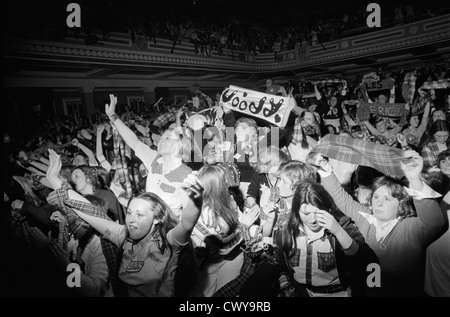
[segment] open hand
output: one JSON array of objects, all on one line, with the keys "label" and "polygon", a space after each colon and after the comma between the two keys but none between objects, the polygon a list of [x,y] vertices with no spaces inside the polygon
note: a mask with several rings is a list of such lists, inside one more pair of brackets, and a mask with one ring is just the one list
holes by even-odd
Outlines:
[{"label": "open hand", "polygon": [[117,103],[117,97],[112,94],[110,94],[110,104],[105,104],[105,112],[108,117],[110,117],[115,114],[115,107]]}]

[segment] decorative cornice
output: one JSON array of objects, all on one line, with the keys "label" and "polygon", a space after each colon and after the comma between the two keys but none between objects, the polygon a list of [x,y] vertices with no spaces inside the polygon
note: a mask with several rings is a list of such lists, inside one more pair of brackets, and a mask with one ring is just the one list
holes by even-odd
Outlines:
[{"label": "decorative cornice", "polygon": [[[350,37],[330,42],[324,43],[325,51],[320,45],[306,48],[301,46],[295,50],[280,53],[280,61],[273,62],[273,54],[261,54],[251,61],[232,61],[218,56],[208,57],[203,57],[191,54],[176,55],[153,52],[149,48],[140,49],[124,37],[128,34],[122,34],[121,45],[113,47],[105,44],[92,46],[63,42],[54,42],[19,39],[5,40],[4,45],[4,56],[12,58],[36,58],[53,60],[58,59],[73,59],[86,60],[91,62],[110,63],[147,66],[174,67],[236,71],[243,72],[262,72],[279,71],[308,66],[358,57],[362,57],[383,52],[413,47],[429,43],[449,41],[450,37],[450,13],[439,17],[378,31],[374,31],[367,34]],[[119,42],[120,34],[115,34],[115,38],[110,41]],[[191,44],[184,44],[186,50]],[[140,42],[140,48],[145,47]]]}]

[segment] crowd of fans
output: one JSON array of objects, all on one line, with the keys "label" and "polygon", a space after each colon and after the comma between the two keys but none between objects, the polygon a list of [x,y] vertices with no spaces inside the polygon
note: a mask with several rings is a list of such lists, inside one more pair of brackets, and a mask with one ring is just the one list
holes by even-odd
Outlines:
[{"label": "crowd of fans", "polygon": [[[125,106],[112,93],[106,106],[89,118],[31,118],[26,135],[10,132],[4,135],[4,200],[2,216],[2,249],[12,260],[2,272],[7,282],[1,284],[10,295],[105,296],[169,296],[216,297],[279,296],[450,296],[449,235],[448,225],[450,177],[449,68],[447,64],[393,72],[362,74],[359,82],[351,83],[341,79],[305,80],[313,96],[268,79],[263,92],[296,100],[286,125],[280,128],[262,120],[233,110],[224,103],[220,93],[211,97],[196,89],[191,100],[176,100],[162,112],[139,113]],[[381,286],[375,277],[371,286],[367,276],[378,267],[381,271]],[[76,285],[77,277],[67,267],[77,263],[79,287],[68,287],[70,279]],[[382,83],[383,90],[374,90],[372,83]],[[271,131],[279,130],[279,137],[272,139]],[[22,274],[11,276],[13,268]],[[225,133],[232,128],[231,138]]]},{"label": "crowd of fans", "polygon": [[[231,51],[233,59],[240,51],[254,54],[278,52],[294,49],[298,45],[316,45],[347,36],[365,33],[380,28],[369,28],[366,23],[367,13],[365,5],[345,4],[336,7],[332,10],[328,9],[321,14],[286,15],[279,22],[267,21],[238,21],[229,15],[222,16],[217,12],[202,12],[196,14],[196,9],[190,8],[177,4],[173,7],[158,8],[150,3],[141,3],[131,6],[100,1],[99,3],[83,3],[82,27],[71,29],[63,27],[66,15],[56,18],[57,12],[53,5],[47,9],[35,8],[50,13],[55,14],[47,19],[40,17],[39,21],[34,21],[35,17],[30,17],[32,28],[25,29],[20,25],[11,28],[11,33],[17,32],[19,36],[61,40],[68,36],[74,36],[88,44],[97,44],[100,40],[109,38],[112,31],[130,33],[132,41],[136,42],[137,36],[142,36],[152,45],[156,45],[159,39],[170,39],[173,43],[170,52],[174,53],[181,42],[194,44],[194,53],[210,56],[214,53],[223,56],[224,50]],[[381,14],[382,28],[386,28],[432,17],[441,14],[450,12],[446,1],[421,2],[387,1],[381,2],[382,10]],[[60,14],[66,12],[62,7]],[[11,20],[11,25],[17,22]],[[185,13],[188,8],[190,14]]]}]

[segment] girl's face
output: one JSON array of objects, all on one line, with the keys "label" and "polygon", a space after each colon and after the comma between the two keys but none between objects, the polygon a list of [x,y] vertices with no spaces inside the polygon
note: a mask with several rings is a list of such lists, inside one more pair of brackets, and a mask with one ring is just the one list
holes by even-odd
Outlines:
[{"label": "girl's face", "polygon": [[85,193],[88,185],[88,182],[84,173],[80,169],[76,169],[72,172],[71,176],[71,180],[72,182],[75,186],[75,190],[80,193]]},{"label": "girl's face", "polygon": [[169,131],[164,132],[160,139],[158,143],[158,153],[162,155],[167,154],[171,154],[173,149],[176,144],[180,139],[176,132],[175,133],[173,130]]},{"label": "girl's face", "polygon": [[410,122],[411,127],[417,128],[419,125],[419,120],[418,116],[412,116],[410,119],[409,124]]},{"label": "girl's face", "polygon": [[386,123],[383,121],[379,121],[381,122],[376,123],[376,129],[381,133],[385,132],[386,130]]},{"label": "girl's face", "polygon": [[437,143],[444,144],[445,144],[448,138],[449,134],[449,132],[447,131],[439,131],[434,134],[434,137]]},{"label": "girl's face", "polygon": [[75,156],[72,162],[72,165],[77,166],[83,165],[87,165],[87,164],[84,157],[80,155],[75,155]]},{"label": "girl's face", "polygon": [[153,210],[152,205],[149,201],[143,199],[135,198],[130,203],[127,210],[125,221],[130,237],[134,240],[138,240],[143,238],[150,232],[152,228],[154,223],[156,224]]},{"label": "girl's face", "polygon": [[312,113],[308,112],[306,112],[304,116],[304,121],[310,125],[313,125],[314,120],[313,115]]},{"label": "girl's face", "polygon": [[244,146],[248,146],[252,144],[253,140],[257,137],[257,133],[254,127],[251,127],[245,124],[242,124],[237,127],[235,132],[236,134],[237,143],[240,143],[246,145]]},{"label": "girl's face", "polygon": [[432,118],[433,122],[435,122],[437,120],[446,120],[446,116],[444,112],[441,110],[439,110],[434,112]]},{"label": "girl's face", "polygon": [[292,181],[285,173],[282,173],[280,176],[280,180],[278,184],[278,186],[280,190],[280,196],[284,198],[290,197],[294,195],[294,193],[292,189],[293,182]]},{"label": "girl's face", "polygon": [[450,175],[450,157],[447,157],[439,162],[439,166],[443,174],[448,175]]},{"label": "girl's face", "polygon": [[396,218],[397,216],[399,204],[399,200],[393,197],[390,191],[385,184],[377,189],[374,193],[372,197],[372,207],[373,215],[379,220],[384,222],[392,220]]},{"label": "girl's face", "polygon": [[322,227],[319,225],[316,217],[316,213],[319,209],[316,207],[310,204],[303,204],[300,209],[300,217],[304,226],[308,227],[311,231],[316,232],[320,231]]},{"label": "girl's face", "polygon": [[377,100],[378,100],[379,103],[386,103],[386,96],[382,95],[379,95]]},{"label": "girl's face", "polygon": [[330,105],[334,107],[335,105],[336,107],[337,102],[337,98],[333,96],[334,97],[331,97],[330,101]]}]

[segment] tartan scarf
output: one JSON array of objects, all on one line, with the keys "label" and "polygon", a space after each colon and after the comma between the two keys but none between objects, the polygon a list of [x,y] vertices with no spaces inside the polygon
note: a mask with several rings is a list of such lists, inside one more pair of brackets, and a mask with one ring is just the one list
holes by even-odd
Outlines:
[{"label": "tartan scarf", "polygon": [[421,91],[423,89],[445,89],[449,87],[450,87],[450,83],[449,83],[448,79],[440,79],[442,80],[434,81],[430,81],[423,83],[421,87],[420,86]]},{"label": "tartan scarf", "polygon": [[226,254],[228,250],[232,249],[242,242],[243,238],[243,234],[242,229],[238,228],[227,236],[223,237],[217,234],[213,234],[201,221],[197,221],[193,231],[193,234],[203,241],[207,240],[209,245],[212,245],[215,249],[219,250],[219,254]]},{"label": "tartan scarf", "polygon": [[319,153],[326,157],[349,163],[371,167],[387,175],[395,177],[400,177],[405,176],[400,165],[400,159],[402,156],[402,150],[397,148],[368,141],[355,139],[351,137],[327,134],[313,150],[314,152]]},{"label": "tartan scarf", "polygon": [[[110,220],[110,218],[97,207],[77,200],[69,199],[68,190],[72,188],[67,184],[63,184],[62,187],[50,193],[47,199],[48,203],[50,204],[59,206],[62,213],[67,219],[69,227],[69,230],[87,230],[85,229],[81,229],[83,220],[75,213],[73,209],[81,211],[92,216]],[[118,278],[118,274],[119,270],[121,257],[117,256],[120,254],[120,249],[116,247],[113,243],[101,237],[101,241],[102,251],[105,257],[109,272],[109,279],[115,297],[122,297],[126,294]],[[64,239],[69,240],[69,236]]]},{"label": "tartan scarf", "polygon": [[319,80],[321,79],[316,80],[312,79],[313,80],[309,80],[306,82],[310,82],[316,85],[319,84],[342,84],[343,86],[347,86],[347,81],[344,79],[327,79]]},{"label": "tartan scarf", "polygon": [[132,189],[131,182],[129,176],[127,160],[125,154],[125,146],[127,146],[117,130],[115,128],[113,132],[114,146],[114,150],[116,166],[116,171],[119,176],[119,181],[121,184],[125,184],[125,188],[127,196],[127,199],[131,198],[132,194]]},{"label": "tartan scarf", "polygon": [[407,120],[408,112],[405,108],[405,103],[384,103],[386,104],[378,103],[373,103],[361,102],[356,112],[357,117],[360,122],[367,121],[370,119],[370,114],[373,114],[385,117],[393,117],[400,118],[399,126],[403,126],[408,123]]},{"label": "tartan scarf", "polygon": [[413,102],[415,91],[416,79],[417,79],[413,72],[408,72],[405,76],[402,86],[402,95],[406,103],[412,104]]}]

